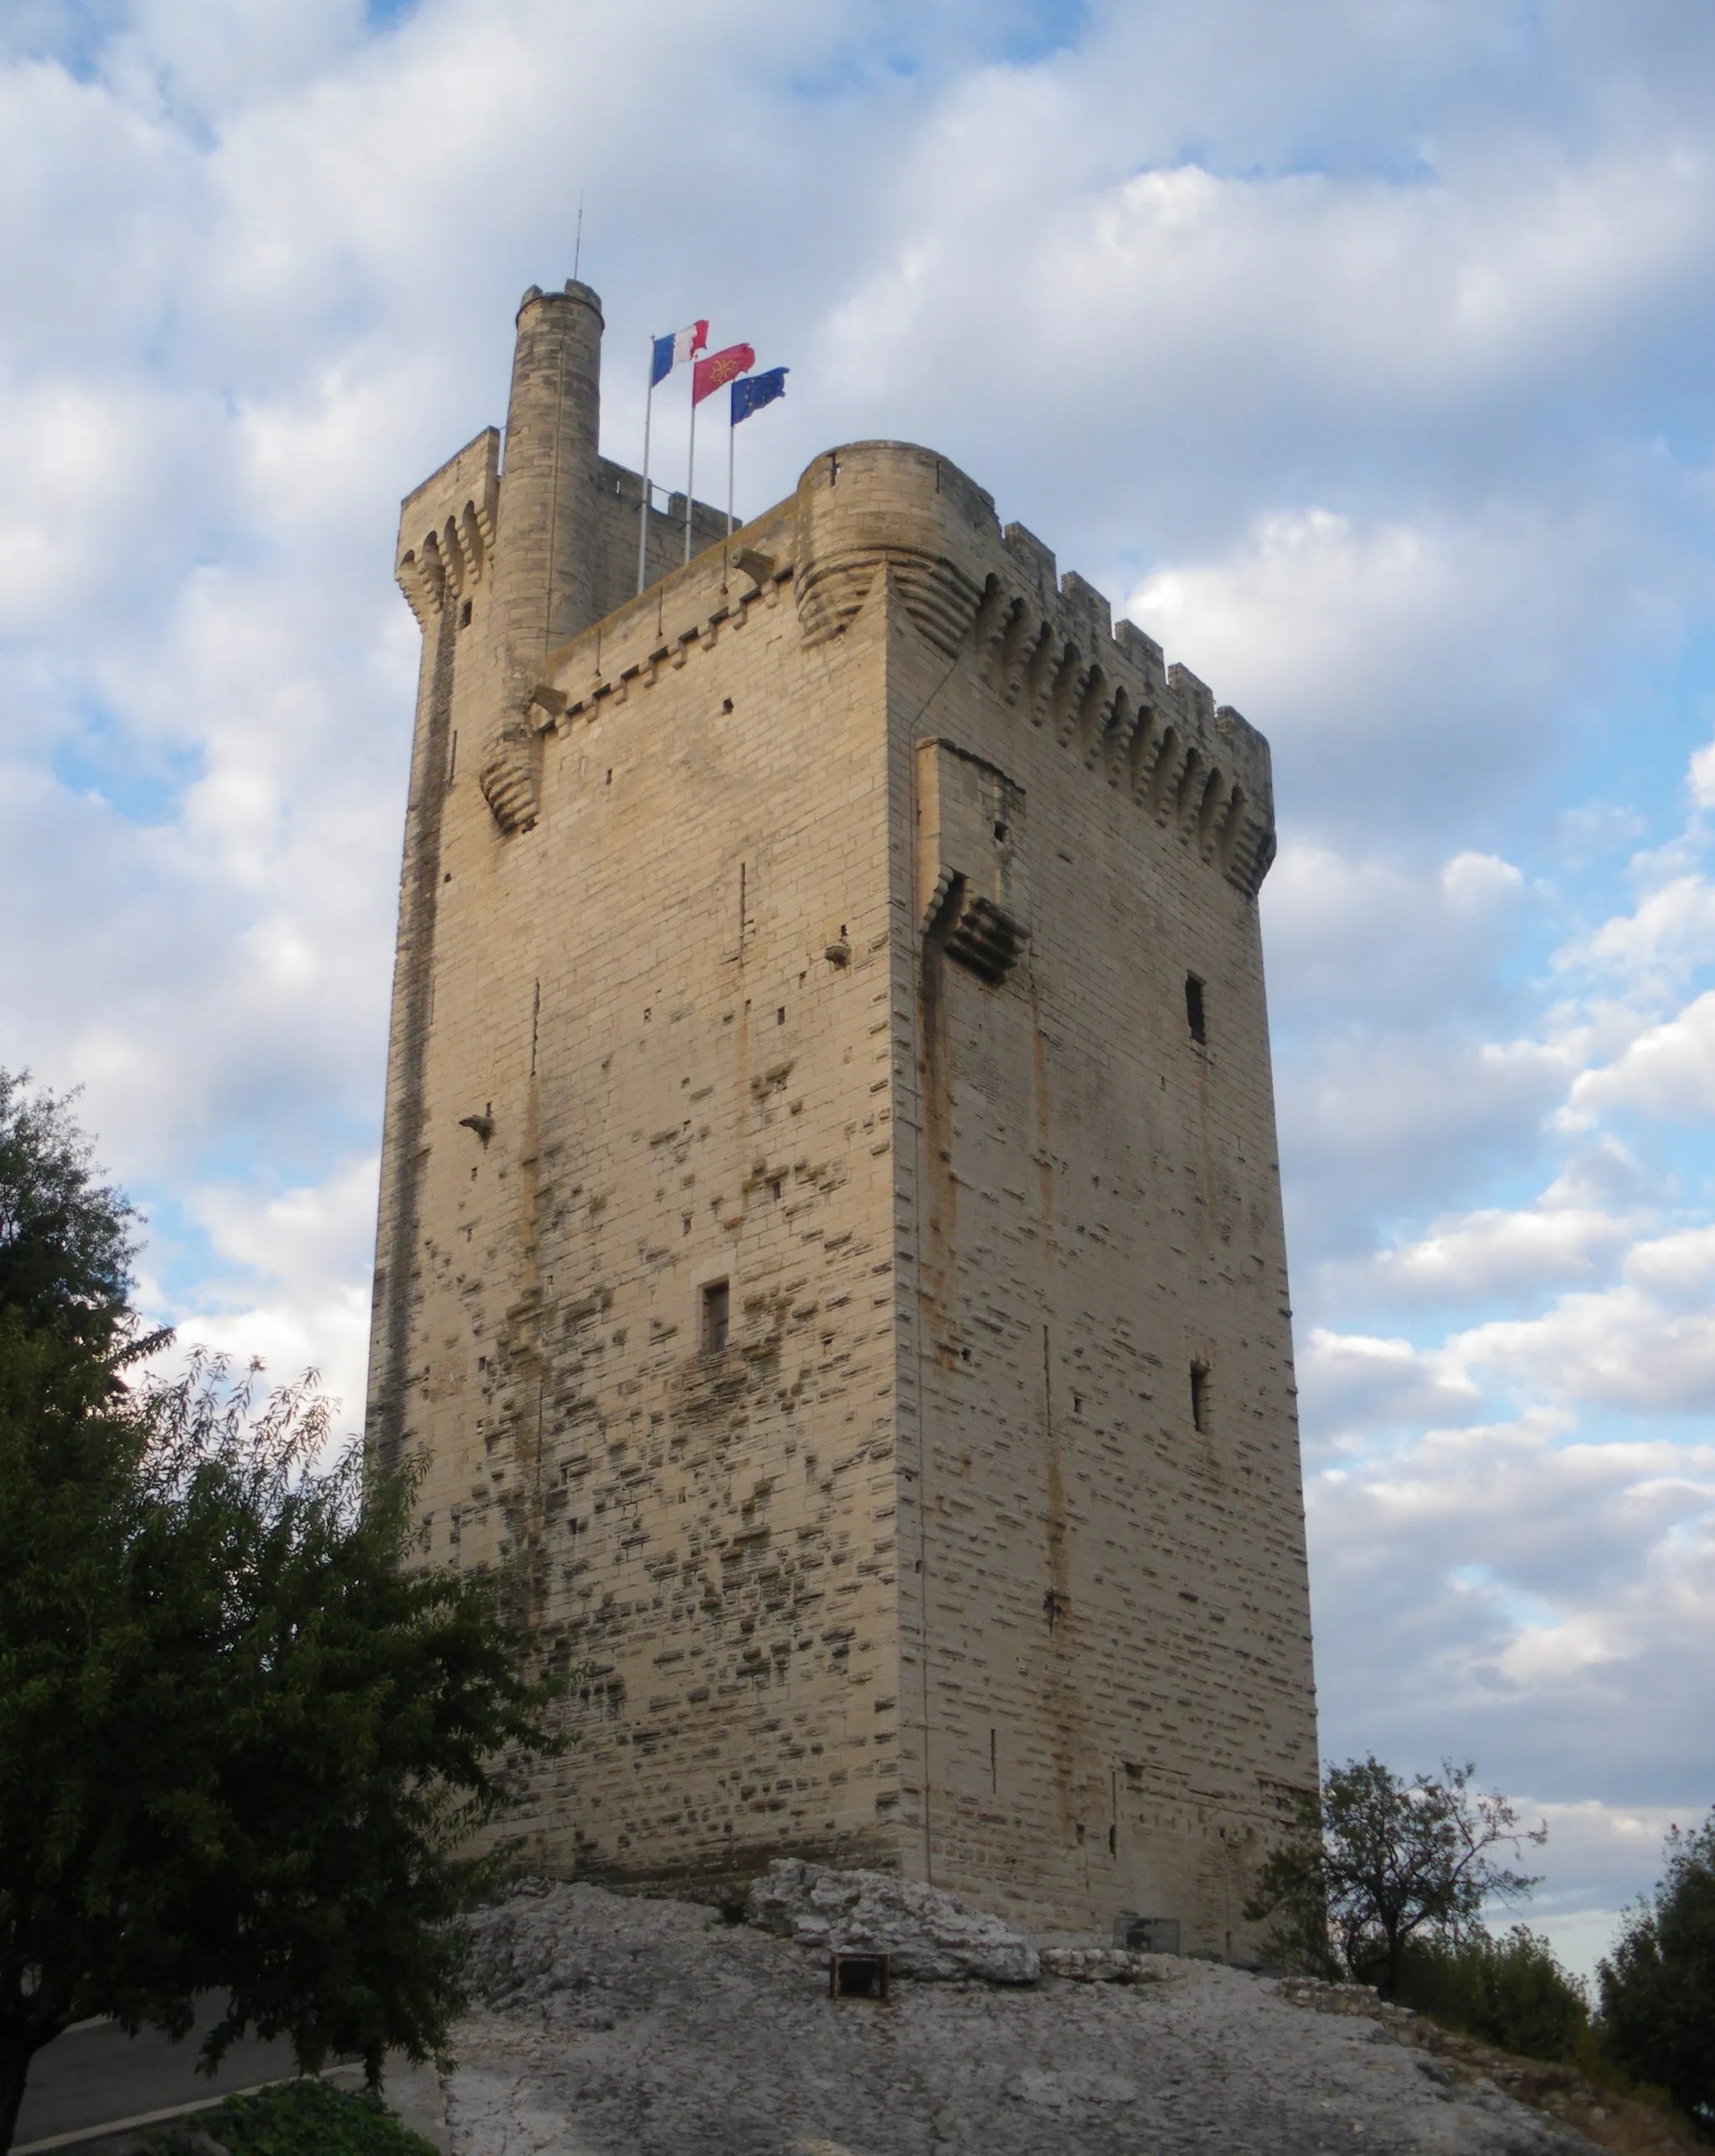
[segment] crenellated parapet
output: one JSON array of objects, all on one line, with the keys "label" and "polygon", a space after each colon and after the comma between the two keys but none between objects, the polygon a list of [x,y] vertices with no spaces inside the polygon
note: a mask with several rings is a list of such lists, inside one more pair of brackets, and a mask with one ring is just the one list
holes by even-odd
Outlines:
[{"label": "crenellated parapet", "polygon": [[[954,665],[966,664],[1006,707],[1187,846],[1247,896],[1254,896],[1273,860],[1275,844],[1270,752],[1264,738],[1184,665],[1166,663],[1160,645],[1129,619],[1113,623],[1108,599],[1076,572],[1058,573],[1053,553],[1020,524],[999,526],[991,497],[945,459],[907,444],[862,442],[821,456],[806,470],[795,496],[736,534],[730,556],[711,551],[555,652],[528,727],[533,734],[561,730],[657,679],[743,626],[749,610],[790,585],[803,640],[814,647],[842,637],[883,592],[926,642]],[[514,740],[482,782],[502,831],[526,828],[535,813],[535,781],[526,775],[523,731],[513,716]]]},{"label": "crenellated parapet", "polygon": [[[1275,838],[1266,744],[1232,707],[1217,707],[1207,685],[1182,665],[1165,666],[1160,645],[1128,620],[1107,628],[1107,601],[1071,572],[1056,596],[1019,586],[1002,570],[990,572],[971,630],[976,660],[989,686],[1028,724],[1049,731],[1057,743],[1162,825],[1172,827],[1239,888],[1254,895],[1274,858]],[[1031,558],[1047,550],[1015,524],[1006,530],[1007,546]]]},{"label": "crenellated parapet", "polygon": [[1269,751],[1262,736],[1183,666],[1165,666],[1160,646],[1129,620],[1113,625],[1108,599],[1074,571],[1057,577],[1053,553],[1019,524],[1000,529],[991,497],[945,459],[909,444],[855,443],[818,459],[804,472],[796,497],[800,540],[794,590],[806,641],[821,643],[847,631],[885,581],[924,638],[950,658],[967,650],[984,681],[1028,725],[1048,731],[1059,745],[1164,827],[1171,827],[1240,890],[1254,896],[1273,859],[1275,841]]},{"label": "crenellated parapet", "polygon": [[[805,643],[823,646],[843,636],[883,592],[934,651],[970,668],[1021,725],[1038,730],[1250,897],[1259,890],[1276,850],[1267,741],[1184,665],[1166,663],[1161,645],[1129,619],[1113,622],[1108,598],[1076,572],[1058,573],[1053,552],[1019,523],[1000,526],[991,496],[945,459],[909,444],[853,444],[816,459],[793,497],[736,535],[730,557],[711,551],[559,647],[547,674],[515,652],[479,760],[479,782],[503,833],[529,829],[540,807],[539,737],[657,678],[742,624],[750,607],[790,584]],[[498,436],[488,430],[408,499],[402,520],[398,578],[423,624],[482,579],[507,528],[499,514]],[[767,568],[745,566],[765,535]]]},{"label": "crenellated parapet", "polygon": [[397,582],[425,633],[445,606],[468,596],[482,580],[492,560],[499,510],[501,438],[497,430],[489,427],[405,498],[401,508],[395,570]]}]

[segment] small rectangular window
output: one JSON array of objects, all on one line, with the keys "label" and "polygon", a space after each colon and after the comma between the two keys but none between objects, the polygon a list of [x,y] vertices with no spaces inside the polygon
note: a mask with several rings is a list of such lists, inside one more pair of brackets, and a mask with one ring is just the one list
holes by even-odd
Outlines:
[{"label": "small rectangular window", "polygon": [[1207,1040],[1203,981],[1195,975],[1187,974],[1185,987],[1187,1026],[1193,1042],[1203,1044]]},{"label": "small rectangular window", "polygon": [[1193,1362],[1190,1367],[1190,1387],[1192,1415],[1194,1429],[1200,1433],[1206,1433],[1209,1426],[1209,1368],[1205,1363]]},{"label": "small rectangular window", "polygon": [[727,1350],[729,1331],[729,1288],[727,1280],[706,1284],[702,1290],[701,1326],[701,1347],[705,1354],[719,1354]]}]

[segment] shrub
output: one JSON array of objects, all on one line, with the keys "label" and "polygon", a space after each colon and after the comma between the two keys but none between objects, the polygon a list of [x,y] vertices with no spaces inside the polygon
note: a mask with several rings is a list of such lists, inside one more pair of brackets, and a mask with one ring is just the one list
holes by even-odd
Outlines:
[{"label": "shrub", "polygon": [[204,2134],[235,2156],[438,2156],[431,2143],[405,2128],[371,2092],[345,2092],[317,2079],[300,2078],[244,2097],[231,2097],[219,2107],[149,2137],[157,2156],[188,2156],[193,2149],[206,2156]]},{"label": "shrub", "polygon": [[1498,1939],[1478,1929],[1452,1938],[1417,1938],[1409,1942],[1394,1999],[1443,2024],[1517,2055],[1549,2061],[1573,2061],[1584,2047],[1590,2017],[1584,1987],[1559,1964],[1547,1940],[1520,1924]]}]

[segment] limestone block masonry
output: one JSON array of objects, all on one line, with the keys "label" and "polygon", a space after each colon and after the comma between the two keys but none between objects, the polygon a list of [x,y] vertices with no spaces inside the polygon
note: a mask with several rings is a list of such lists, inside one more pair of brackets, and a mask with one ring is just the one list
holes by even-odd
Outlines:
[{"label": "limestone block masonry", "polygon": [[483,433],[404,503],[398,575],[424,629],[389,1066],[368,1423],[373,1472],[416,1458],[430,1562],[504,1568],[553,1664],[592,1672],[569,1705],[582,1742],[519,1778],[514,1822],[547,1870],[613,1880],[705,1884],[754,1875],[782,1854],[878,1868],[950,1889],[1027,1926],[1107,1932],[1122,1916],[1177,1921],[1185,1949],[1243,1958],[1255,1945],[1240,1912],[1255,1866],[1317,1771],[1300,1481],[1257,896],[1275,846],[1266,743],[1033,538],[945,458],[901,443],[853,443],[816,458],[792,497],[736,531],[698,504],[693,560],[679,562],[684,503],[650,517],[648,588],[633,590],[641,482],[598,454],[599,300],[577,283],[522,305],[507,438]]}]

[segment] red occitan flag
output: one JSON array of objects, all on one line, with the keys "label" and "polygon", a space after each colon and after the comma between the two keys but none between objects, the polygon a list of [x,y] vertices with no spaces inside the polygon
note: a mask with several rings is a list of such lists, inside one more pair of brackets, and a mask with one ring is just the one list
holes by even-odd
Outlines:
[{"label": "red occitan flag", "polygon": [[692,401],[694,405],[754,366],[754,349],[744,343],[730,346],[698,359],[693,367]]}]

